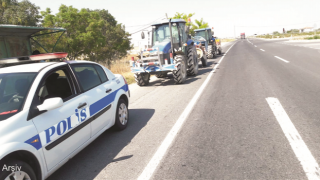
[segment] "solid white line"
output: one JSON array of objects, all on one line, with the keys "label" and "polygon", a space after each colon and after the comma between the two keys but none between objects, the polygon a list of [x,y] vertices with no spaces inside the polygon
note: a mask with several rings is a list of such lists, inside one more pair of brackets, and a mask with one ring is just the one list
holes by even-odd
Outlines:
[{"label": "solid white line", "polygon": [[261,51],[265,51],[266,50],[260,49]]},{"label": "solid white line", "polygon": [[319,166],[315,159],[311,153],[297,130],[287,114],[283,108],[281,104],[277,98],[270,97],[266,99],[275,116],[283,131],[293,150],[295,154],[303,168],[309,180],[314,179],[320,179],[320,175]]},{"label": "solid white line", "polygon": [[280,60],[284,61],[284,62],[288,63],[290,62],[277,56],[273,56]]},{"label": "solid white line", "polygon": [[185,121],[195,105],[197,101],[207,85],[213,75],[213,74],[225,56],[228,52],[237,42],[236,42],[229,48],[210,73],[204,82],[193,97],[172,128],[154,155],[138,178],[138,180],[149,180],[152,176],[155,170],[160,163],[161,160],[170,146]]}]

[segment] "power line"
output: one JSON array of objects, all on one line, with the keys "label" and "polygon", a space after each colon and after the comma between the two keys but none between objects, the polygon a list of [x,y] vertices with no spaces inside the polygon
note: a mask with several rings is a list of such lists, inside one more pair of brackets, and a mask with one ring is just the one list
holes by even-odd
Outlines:
[{"label": "power line", "polygon": [[146,29],[149,28],[150,25],[156,21],[157,21],[164,18],[164,16],[163,16],[159,18],[158,18],[155,20],[145,25],[145,26],[149,26],[139,30],[135,30],[135,32],[129,34],[134,34]]}]

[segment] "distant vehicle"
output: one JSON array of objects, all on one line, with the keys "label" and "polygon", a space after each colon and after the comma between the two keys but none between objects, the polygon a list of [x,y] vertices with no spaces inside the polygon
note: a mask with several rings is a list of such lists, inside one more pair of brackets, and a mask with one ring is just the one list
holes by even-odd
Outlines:
[{"label": "distant vehicle", "polygon": [[192,38],[195,43],[197,51],[198,62],[199,61],[201,60],[202,64],[203,67],[207,66],[207,54],[206,47],[208,47],[208,45],[206,39],[205,39],[201,36],[195,36]]},{"label": "distant vehicle", "polygon": [[204,28],[200,29],[196,29],[194,30],[195,34],[195,36],[200,36],[204,38],[206,40],[207,44],[206,45],[203,41],[202,44],[202,46],[205,46],[207,54],[207,58],[210,59],[216,57],[217,54],[219,53],[218,50],[216,43],[213,39],[212,41],[212,35],[213,37],[214,33],[211,28]]},{"label": "distant vehicle", "polygon": [[119,130],[125,129],[129,120],[128,106],[129,102],[129,89],[126,80],[120,75],[114,74],[106,68],[96,63],[87,61],[65,61],[66,53],[45,53],[33,52],[30,42],[35,36],[53,31],[49,34],[66,31],[65,29],[22,26],[0,25],[0,127],[0,180],[7,180],[31,180],[41,180],[45,179],[105,131],[112,126]]},{"label": "distant vehicle", "polygon": [[245,33],[241,33],[240,35],[241,39],[245,39]]}]

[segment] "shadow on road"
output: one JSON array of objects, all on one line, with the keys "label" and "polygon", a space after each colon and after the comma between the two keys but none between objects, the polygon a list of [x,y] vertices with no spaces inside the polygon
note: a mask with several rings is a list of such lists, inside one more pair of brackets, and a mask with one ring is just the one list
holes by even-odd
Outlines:
[{"label": "shadow on road", "polygon": [[47,180],[54,180],[89,179],[93,179],[106,167],[111,163],[114,163],[131,158],[134,155],[130,154],[121,157],[115,158],[120,151],[129,144],[136,135],[148,122],[155,113],[155,109],[129,109],[129,113],[130,119],[128,126],[125,130],[121,131],[116,131],[111,128],[102,134],[94,141],[63,166],[60,169],[50,176]]}]

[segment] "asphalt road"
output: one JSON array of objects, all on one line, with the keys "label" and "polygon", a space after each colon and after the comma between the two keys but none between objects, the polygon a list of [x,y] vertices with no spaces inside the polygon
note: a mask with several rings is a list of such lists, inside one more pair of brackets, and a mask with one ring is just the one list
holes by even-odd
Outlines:
[{"label": "asphalt road", "polygon": [[[269,41],[254,39],[248,40],[238,40],[224,45],[223,52],[225,52],[232,46],[226,55],[209,60],[209,66],[205,68],[200,68],[198,77],[189,77],[184,85],[175,85],[171,76],[164,79],[153,79],[149,86],[145,87],[130,85],[131,95],[130,112],[130,123],[125,131],[119,132],[108,130],[51,176],[47,179],[137,179],[150,161],[167,135],[207,77],[211,72],[212,76],[178,133],[154,172],[151,179],[307,179],[306,167],[316,164],[320,161],[320,119],[320,55],[320,50],[312,48],[295,46],[284,44],[279,41]],[[279,126],[284,120],[284,116],[276,115],[266,99],[272,97],[278,99],[287,115],[289,120],[296,128],[296,132],[287,127],[289,133],[285,134],[287,126]],[[212,73],[213,68],[221,58],[224,58],[217,69]],[[318,170],[310,170],[309,174],[319,173]],[[291,137],[298,131],[299,135]],[[310,158],[315,160],[312,165]]]}]

